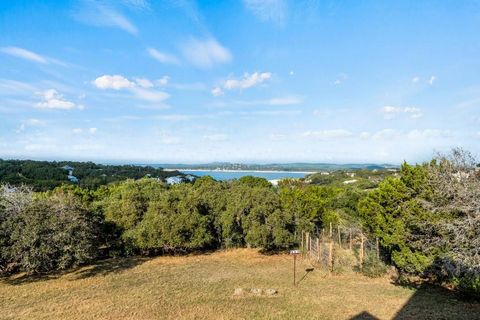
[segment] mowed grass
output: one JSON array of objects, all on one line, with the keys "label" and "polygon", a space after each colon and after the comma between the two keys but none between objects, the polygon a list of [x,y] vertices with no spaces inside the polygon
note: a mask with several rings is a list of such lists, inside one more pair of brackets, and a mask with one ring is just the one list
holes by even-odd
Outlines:
[{"label": "mowed grass", "polygon": [[[237,249],[209,254],[178,257],[161,257],[149,259],[138,258],[106,261],[56,276],[36,278],[8,278],[0,282],[0,319],[349,319],[358,315],[371,315],[381,319],[474,319],[480,317],[480,305],[456,300],[454,295],[435,289],[414,289],[393,285],[388,278],[372,279],[355,274],[331,276],[317,269],[309,273],[295,288],[292,284],[293,258],[287,255],[262,255],[258,251],[249,249]],[[275,297],[249,295],[233,296],[234,288],[273,288],[279,291]],[[298,258],[298,279],[312,266]]]}]

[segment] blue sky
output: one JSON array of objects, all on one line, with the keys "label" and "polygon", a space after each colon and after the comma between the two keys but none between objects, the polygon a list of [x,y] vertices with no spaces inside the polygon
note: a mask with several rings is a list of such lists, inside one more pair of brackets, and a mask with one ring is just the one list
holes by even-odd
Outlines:
[{"label": "blue sky", "polygon": [[356,162],[399,163],[404,160],[413,162],[427,160],[435,153],[459,145],[477,154],[480,150],[480,3],[476,1],[290,1],[286,0],[202,1],[173,0],[157,1],[138,0],[108,1],[0,1],[0,158],[60,159],[132,162],[175,162],[194,163],[210,161],[269,162]]}]

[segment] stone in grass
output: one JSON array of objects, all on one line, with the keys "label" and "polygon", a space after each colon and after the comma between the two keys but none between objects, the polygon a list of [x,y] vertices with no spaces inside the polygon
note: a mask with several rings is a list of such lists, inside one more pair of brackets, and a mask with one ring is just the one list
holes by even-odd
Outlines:
[{"label": "stone in grass", "polygon": [[269,288],[271,289],[266,289],[265,292],[268,296],[272,296],[277,294],[277,290],[275,289]]},{"label": "stone in grass", "polygon": [[244,294],[244,289],[242,288],[236,288],[234,291],[234,295],[236,296],[240,296]]},{"label": "stone in grass", "polygon": [[256,295],[261,295],[263,290],[259,288],[251,288],[250,291],[251,294]]}]

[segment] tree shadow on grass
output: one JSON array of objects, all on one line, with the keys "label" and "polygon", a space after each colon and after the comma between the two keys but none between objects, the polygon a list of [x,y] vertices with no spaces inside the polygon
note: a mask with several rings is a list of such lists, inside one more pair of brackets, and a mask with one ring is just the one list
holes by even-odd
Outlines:
[{"label": "tree shadow on grass", "polygon": [[39,274],[28,274],[24,273],[1,277],[0,282],[1,282],[11,285],[20,285],[30,283],[46,281],[57,279],[64,276],[68,276],[70,281],[99,276],[104,276],[113,273],[119,273],[125,270],[133,268],[151,259],[147,257],[128,257],[126,258],[110,259],[100,260],[90,265],[86,265],[63,271],[59,271]]},{"label": "tree shadow on grass", "polygon": [[114,259],[110,259],[99,261],[96,264],[80,268],[73,272],[72,280],[83,279],[98,276],[105,276],[109,274],[115,273],[119,273],[124,271],[135,267],[142,264],[147,261],[151,259],[147,257],[127,257],[129,258]]},{"label": "tree shadow on grass", "polygon": [[[396,320],[411,319],[480,319],[480,303],[470,302],[461,300],[457,294],[447,289],[437,286],[429,284],[416,282],[403,281],[394,283],[396,284],[416,291],[410,298],[395,314],[392,319]],[[364,319],[378,319],[373,315],[365,311],[349,319],[355,320]]]}]

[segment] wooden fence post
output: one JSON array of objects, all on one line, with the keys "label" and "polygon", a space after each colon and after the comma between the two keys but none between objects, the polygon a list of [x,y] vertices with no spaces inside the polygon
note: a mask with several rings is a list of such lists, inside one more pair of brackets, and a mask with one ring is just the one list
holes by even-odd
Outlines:
[{"label": "wooden fence post", "polygon": [[332,223],[330,222],[329,228],[330,226],[329,231],[329,237],[332,238]]},{"label": "wooden fence post", "polygon": [[321,251],[320,250],[320,238],[318,237],[316,241],[317,249],[317,259],[319,262],[321,257],[320,255]]},{"label": "wooden fence post", "polygon": [[307,259],[309,255],[309,241],[310,235],[309,237],[309,232],[306,232],[306,238],[305,242],[306,248],[305,250],[306,254]]},{"label": "wooden fence post", "polygon": [[360,269],[363,269],[364,257],[364,242],[363,231],[360,236],[361,237],[360,248]]},{"label": "wooden fence post", "polygon": [[350,228],[349,233],[349,249],[352,250],[352,232]]},{"label": "wooden fence post", "polygon": [[376,250],[377,258],[379,261],[380,257],[380,254],[379,241],[378,237],[376,237]]},{"label": "wooden fence post", "polygon": [[303,255],[304,252],[304,232],[302,229],[301,236],[301,251]]},{"label": "wooden fence post", "polygon": [[338,237],[338,241],[341,248],[342,246],[341,235],[340,231],[340,227],[338,225],[337,227]]},{"label": "wooden fence post", "polygon": [[333,270],[333,243],[331,240],[329,243],[329,263],[328,261],[329,267],[329,271],[332,272]]}]

